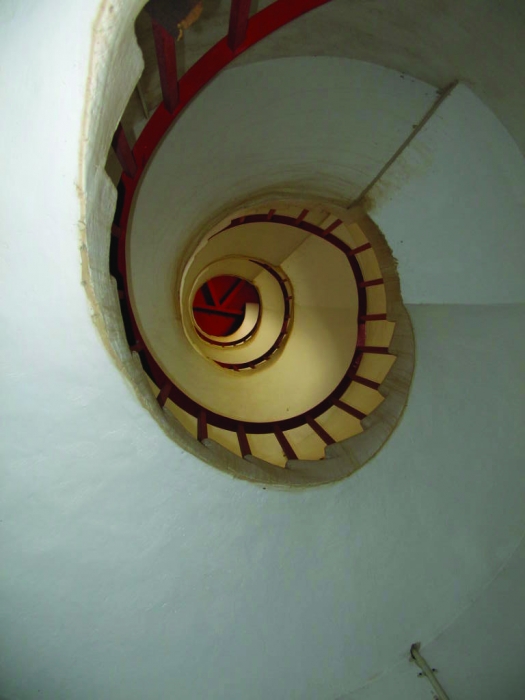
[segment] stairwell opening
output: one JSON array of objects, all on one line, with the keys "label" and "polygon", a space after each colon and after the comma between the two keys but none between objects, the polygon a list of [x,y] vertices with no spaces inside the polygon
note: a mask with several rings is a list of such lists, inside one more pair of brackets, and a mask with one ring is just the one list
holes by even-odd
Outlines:
[{"label": "stairwell opening", "polygon": [[229,275],[221,275],[212,277],[199,287],[193,298],[192,308],[194,323],[197,331],[202,338],[213,344],[232,345],[245,342],[254,332],[260,317],[260,298],[256,287],[247,280],[240,277]]},{"label": "stairwell opening", "polygon": [[[237,476],[259,482],[293,485],[316,485],[346,477],[368,461],[387,440],[401,416],[408,394],[415,359],[411,323],[402,303],[396,265],[386,241],[362,206],[348,208],[314,195],[309,197],[291,183],[286,194],[270,188],[222,207],[197,226],[189,238],[194,244],[176,257],[165,255],[170,274],[164,275],[169,294],[149,294],[153,280],[163,278],[154,269],[145,271],[136,212],[140,210],[140,188],[162,146],[155,150],[169,128],[177,129],[176,115],[162,102],[133,147],[120,123],[111,142],[120,168],[115,178],[115,159],[107,161],[118,187],[118,197],[112,226],[108,283],[92,285],[105,313],[104,333],[141,400],[170,437],[203,460]],[[213,299],[208,282],[227,279],[254,292],[240,310],[239,322],[210,333],[201,305],[219,308],[222,297]],[[249,315],[249,329],[232,339]],[[91,258],[89,270],[97,269]]]}]

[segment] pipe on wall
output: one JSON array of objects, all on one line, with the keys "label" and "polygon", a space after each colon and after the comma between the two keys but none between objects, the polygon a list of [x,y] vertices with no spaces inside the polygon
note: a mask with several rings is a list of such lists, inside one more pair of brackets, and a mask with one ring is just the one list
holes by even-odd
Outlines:
[{"label": "pipe on wall", "polygon": [[411,658],[418,666],[421,670],[423,676],[426,677],[434,690],[439,700],[450,700],[449,697],[437,679],[433,670],[424,658],[419,651],[420,647],[420,643],[414,643],[411,647],[410,652]]}]

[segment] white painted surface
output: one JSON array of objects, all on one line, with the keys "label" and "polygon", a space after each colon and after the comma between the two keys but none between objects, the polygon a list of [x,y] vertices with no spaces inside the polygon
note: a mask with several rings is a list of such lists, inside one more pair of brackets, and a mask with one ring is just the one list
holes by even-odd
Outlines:
[{"label": "white painted surface", "polygon": [[[363,0],[332,0],[276,32],[235,59],[234,66],[271,59],[309,55],[351,58],[390,67],[408,79],[412,76],[441,89],[461,77],[490,108],[513,134],[525,154],[525,91],[521,88],[525,82],[525,52],[519,50],[525,28],[525,4],[513,1],[496,3],[491,0],[464,0],[460,2],[443,4],[434,0],[390,0],[386,3]],[[178,67],[182,73],[192,66],[200,56],[225,34],[229,19],[229,0],[215,0],[206,6],[198,24],[194,25],[177,47]],[[142,82],[143,90],[152,91],[160,102],[160,83],[151,66]],[[274,0],[251,0],[251,11],[268,6]],[[142,110],[137,103],[136,112],[140,120]]]},{"label": "white painted surface", "polygon": [[[67,421],[57,412],[40,421],[37,444],[28,445],[20,416],[8,426],[20,446],[4,489],[4,598],[3,629],[11,641],[5,657],[4,695],[16,698],[35,697],[39,687],[43,698],[99,698],[184,697],[244,698],[291,697],[315,700],[342,696],[403,658],[412,640],[429,641],[475,599],[516,548],[525,527],[522,423],[523,399],[515,379],[520,376],[521,352],[511,341],[525,314],[516,307],[418,307],[411,308],[420,350],[412,399],[397,431],[375,461],[346,481],[323,488],[291,493],[270,490],[234,480],[181,453],[118,385],[92,399],[84,410],[74,401],[79,382],[58,388],[51,384],[43,395],[71,414]],[[96,386],[108,377],[102,352],[84,380]],[[497,618],[519,614],[513,606],[492,611]],[[498,435],[513,435],[503,455]],[[500,363],[502,341],[509,347],[506,363]],[[465,661],[457,659],[456,673],[465,673]]]},{"label": "white painted surface", "polygon": [[[408,80],[412,76],[442,89],[457,79],[465,81],[490,108],[513,134],[525,154],[525,91],[521,88],[525,82],[525,53],[521,49],[525,25],[525,5],[519,1],[495,2],[491,0],[463,0],[451,3],[437,2],[433,0],[391,0],[384,2],[365,0],[333,0],[284,27],[236,59],[236,65],[272,58],[307,55],[324,56],[340,56],[384,65],[398,71]],[[196,33],[187,36],[189,65],[194,61],[193,47],[204,38]],[[215,22],[210,17],[209,28],[213,30]],[[222,0],[221,10],[226,3]]]},{"label": "white painted surface", "polygon": [[[520,700],[524,683],[521,658],[510,656],[522,646],[522,551],[514,553],[524,531],[523,400],[521,389],[524,315],[522,307],[411,307],[418,344],[418,362],[413,393],[402,423],[378,458],[349,480],[311,491],[281,492],[239,482],[198,462],[169,441],[135,398],[109,358],[91,322],[80,276],[78,245],[77,155],[90,28],[97,2],[3,2],[0,11],[0,43],[6,70],[2,74],[3,109],[0,114],[4,161],[10,166],[0,172],[2,371],[1,409],[2,519],[1,627],[4,640],[0,692],[6,700],[93,700],[178,698],[327,700],[352,697],[352,691],[405,658],[411,641],[429,642],[443,629],[441,640],[428,646],[460,697]],[[426,690],[417,695],[408,667],[392,700],[430,697]],[[387,684],[379,692],[356,691],[357,700],[384,700]],[[473,669],[485,672],[475,685]],[[30,170],[31,207],[26,196]],[[467,645],[473,655],[459,655]]]},{"label": "white painted surface", "polygon": [[[478,700],[492,700],[499,697],[504,697],[509,700],[521,700],[524,694],[523,653],[525,646],[525,627],[523,623],[523,611],[525,607],[525,543],[523,539],[512,557],[498,573],[497,577],[482,593],[477,601],[468,607],[456,621],[427,648],[426,652],[433,665],[441,669],[440,675],[449,689],[451,698],[474,698]],[[453,669],[458,649],[465,655],[466,662],[463,674],[447,673],[447,669]],[[486,659],[495,659],[490,664]]]},{"label": "white painted surface", "polygon": [[[524,687],[523,670],[523,649],[525,645],[525,628],[523,624],[525,564],[525,545],[523,540],[497,574],[476,599],[468,603],[462,614],[431,643],[424,648],[425,658],[432,667],[437,668],[437,676],[451,699],[493,700],[498,697],[507,700],[522,700]],[[344,694],[336,700],[426,700],[432,695],[427,681],[417,677],[419,669],[408,661],[408,648],[396,666],[356,691]]]},{"label": "white painted surface", "polygon": [[387,236],[398,261],[404,299],[409,303],[510,303],[525,302],[525,161],[512,137],[481,102],[465,86],[458,86],[439,108],[437,112],[370,193],[376,201],[371,214]]}]

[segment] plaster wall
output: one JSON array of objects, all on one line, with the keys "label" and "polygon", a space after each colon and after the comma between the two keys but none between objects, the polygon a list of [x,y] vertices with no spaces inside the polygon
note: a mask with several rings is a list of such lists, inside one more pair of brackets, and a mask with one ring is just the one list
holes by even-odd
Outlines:
[{"label": "plaster wall", "polygon": [[[525,161],[511,136],[488,109],[470,90],[461,85],[453,91],[393,165],[369,193],[375,220],[385,232],[398,261],[403,295],[406,303],[525,303],[525,276],[522,271],[525,253]],[[404,236],[408,228],[419,231],[416,245],[413,235]]]},{"label": "plaster wall", "polygon": [[[427,0],[395,0],[385,3],[380,0],[333,0],[281,29],[236,60],[236,65],[300,55],[345,57],[390,67],[407,78],[411,76],[441,89],[458,79],[466,83],[491,110],[513,135],[521,150],[525,154],[525,94],[522,88],[525,81],[525,54],[520,50],[525,22],[525,5],[514,0],[464,0],[458,2]],[[198,37],[186,36],[189,57],[191,42],[198,43]],[[259,7],[270,4],[270,0],[259,0]]]},{"label": "plaster wall", "polygon": [[[234,65],[243,65],[267,59],[302,56],[335,56],[355,59],[387,66],[406,76],[411,76],[442,89],[459,78],[493,111],[515,138],[521,150],[525,153],[525,128],[522,115],[525,111],[525,95],[522,89],[525,79],[525,55],[519,49],[525,24],[525,9],[522,3],[511,0],[463,0],[459,2],[437,2],[433,0],[395,0],[385,3],[380,0],[333,0],[284,27],[236,59]],[[182,75],[217,41],[224,36],[228,24],[229,0],[215,0],[205,7],[200,22],[177,45],[178,70]],[[153,39],[149,20],[143,12],[137,25],[137,33],[146,53],[146,70],[140,81],[149,108],[154,108],[161,100],[160,84],[155,66]],[[131,132],[139,133],[144,124],[143,111],[136,95],[132,112],[127,116]],[[252,12],[270,5],[272,0],[251,0]]]},{"label": "plaster wall", "polygon": [[[521,417],[524,405],[515,378],[521,375],[521,351],[511,342],[506,364],[499,362],[501,341],[511,341],[525,317],[519,307],[416,307],[410,308],[419,342],[419,361],[412,396],[402,423],[375,461],[346,481],[312,491],[293,493],[268,490],[232,479],[199,463],[167,440],[139,406],[135,414],[112,410],[109,400],[124,402],[123,393],[91,400],[99,415],[86,420],[86,410],[77,409],[78,420],[65,423],[70,437],[45,434],[10,461],[4,489],[4,538],[3,629],[11,642],[3,657],[3,692],[7,698],[33,698],[39,689],[44,698],[166,696],[193,697],[213,692],[216,698],[286,696],[301,698],[338,697],[405,659],[409,640],[429,641],[471,604],[511,556],[524,530]],[[491,612],[498,619],[516,614],[522,583],[517,581],[507,601]],[[465,673],[464,659],[447,666],[448,672]],[[502,451],[499,433],[516,437]],[[18,420],[11,425],[14,439],[22,428]],[[488,625],[486,605],[479,625]],[[48,429],[57,418],[51,415],[44,425]],[[496,664],[491,671],[504,684]],[[70,398],[65,407],[75,412]]]}]

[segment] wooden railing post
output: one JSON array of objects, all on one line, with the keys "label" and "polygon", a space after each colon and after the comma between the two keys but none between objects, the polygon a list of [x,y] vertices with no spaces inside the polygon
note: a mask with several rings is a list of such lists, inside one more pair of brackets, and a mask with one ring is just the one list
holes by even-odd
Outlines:
[{"label": "wooden railing post", "polygon": [[324,237],[331,233],[338,227],[343,223],[340,219],[336,219],[335,221],[324,230],[323,229],[322,236]]},{"label": "wooden railing post", "polygon": [[123,170],[125,174],[132,178],[135,176],[137,170],[137,166],[130,146],[121,123],[119,123],[112,140],[112,146]]},{"label": "wooden railing post", "polygon": [[359,420],[365,419],[366,414],[356,409],[339,399],[334,399],[334,405],[344,411],[351,415]]},{"label": "wooden railing post", "polygon": [[389,354],[389,348],[381,346],[358,346],[358,350],[363,353],[376,354]]},{"label": "wooden railing post", "polygon": [[300,223],[304,220],[308,213],[308,209],[303,209],[299,215],[295,220],[293,224],[295,226],[299,226]]},{"label": "wooden railing post", "polygon": [[387,320],[387,315],[386,313],[382,313],[380,314],[368,314],[360,315],[359,318],[360,321],[372,321]]},{"label": "wooden railing post", "polygon": [[169,397],[173,385],[169,380],[162,388],[157,396],[157,400],[160,406],[163,407]]},{"label": "wooden railing post", "polygon": [[372,247],[370,242],[368,242],[352,250],[347,254],[353,256],[354,256],[371,248]]},{"label": "wooden railing post", "polygon": [[252,454],[246,433],[244,425],[245,424],[239,423],[237,425],[237,435],[241,454],[243,458],[248,455]]},{"label": "wooden railing post", "polygon": [[229,30],[228,37],[228,44],[231,50],[234,51],[242,44],[245,39],[248,25],[250,6],[251,0],[232,0],[231,4]]},{"label": "wooden railing post", "polygon": [[171,113],[175,110],[179,100],[179,91],[177,73],[176,48],[175,39],[158,23],[152,18],[152,24],[158,67],[164,104],[167,110]]},{"label": "wooden railing post", "polygon": [[385,281],[381,278],[377,278],[379,279],[365,280],[359,282],[358,286],[362,288],[365,288],[374,286],[383,285]]},{"label": "wooden railing post", "polygon": [[336,442],[323,427],[309,414],[305,417],[308,424],[317,435],[324,441],[326,445],[334,444]]},{"label": "wooden railing post", "polygon": [[208,437],[207,420],[207,416],[205,408],[201,408],[198,415],[197,435],[197,439],[201,442]]},{"label": "wooden railing post", "polygon": [[375,381],[370,380],[364,377],[362,377],[358,375],[354,375],[353,380],[353,381],[358,383],[362,385],[375,390],[379,389],[380,385],[380,383]]},{"label": "wooden railing post", "polygon": [[274,433],[287,459],[297,460],[297,456],[291,445],[280,427],[276,422],[273,426]]}]

